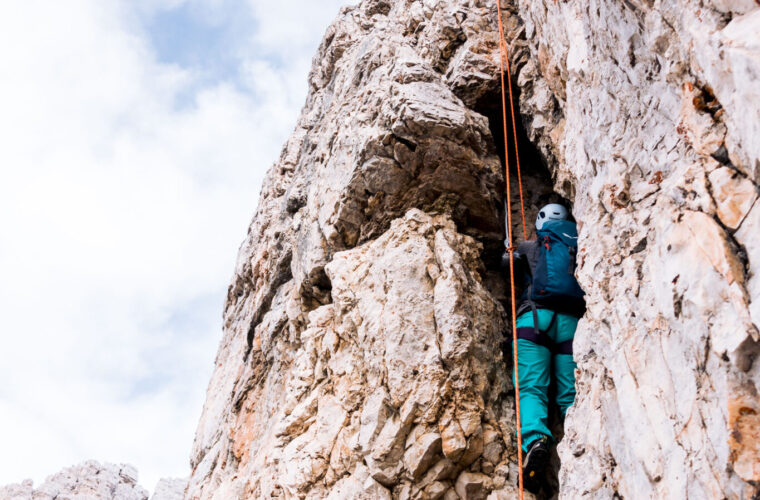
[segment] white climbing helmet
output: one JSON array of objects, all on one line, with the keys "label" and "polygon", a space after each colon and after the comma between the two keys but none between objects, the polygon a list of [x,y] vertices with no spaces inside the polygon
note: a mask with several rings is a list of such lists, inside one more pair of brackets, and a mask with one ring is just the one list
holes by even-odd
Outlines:
[{"label": "white climbing helmet", "polygon": [[566,208],[559,204],[547,204],[538,213],[536,220],[536,229],[540,231],[547,220],[568,220],[568,212]]}]

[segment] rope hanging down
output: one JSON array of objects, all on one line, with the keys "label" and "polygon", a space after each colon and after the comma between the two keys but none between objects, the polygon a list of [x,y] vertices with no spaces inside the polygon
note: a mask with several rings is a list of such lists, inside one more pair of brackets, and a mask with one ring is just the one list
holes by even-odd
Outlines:
[{"label": "rope hanging down", "polygon": [[514,269],[514,248],[512,233],[511,194],[508,147],[505,86],[504,82],[505,64],[507,74],[512,125],[520,199],[520,205],[524,238],[527,241],[527,235],[520,168],[518,145],[511,81],[510,69],[507,51],[507,44],[504,36],[500,0],[496,0],[497,6],[500,56],[500,65],[501,93],[503,126],[506,188],[507,206],[506,205],[507,218],[508,250],[509,254],[513,344],[513,361],[515,377],[516,415],[518,447],[519,493],[520,500],[523,500],[523,465],[520,401],[516,319],[516,299]]}]

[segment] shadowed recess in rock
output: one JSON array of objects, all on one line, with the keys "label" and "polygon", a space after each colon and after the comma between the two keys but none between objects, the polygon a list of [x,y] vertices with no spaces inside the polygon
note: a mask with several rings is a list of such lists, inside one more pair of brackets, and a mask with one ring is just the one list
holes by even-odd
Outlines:
[{"label": "shadowed recess in rock", "polygon": [[[519,151],[524,206],[526,213],[526,228],[529,239],[535,237],[535,217],[540,208],[549,203],[559,203],[572,210],[571,203],[553,190],[553,183],[547,160],[530,140],[523,122],[532,117],[523,117],[519,112],[520,89],[514,84],[512,90],[515,101],[517,147]],[[501,95],[497,89],[486,93],[476,102],[473,109],[488,118],[494,147],[504,169],[504,136]],[[522,220],[520,214],[520,203],[514,133],[508,101],[507,102],[507,135],[511,185],[513,236],[516,245],[523,240]],[[509,287],[508,269],[498,274],[500,278],[489,281],[489,291],[500,301],[507,312],[511,311]],[[485,241],[482,259],[487,269],[498,269],[504,252],[505,245],[504,241]],[[559,489],[557,474],[561,465],[556,450],[552,449],[551,462],[547,472],[548,491],[545,498],[555,498]],[[552,394],[550,394],[550,427],[556,439],[560,440],[563,434],[563,425]],[[512,368],[511,322],[507,321],[503,350],[505,362]],[[516,297],[520,297],[523,290],[518,287]],[[501,187],[502,193],[505,188],[505,182]]]}]

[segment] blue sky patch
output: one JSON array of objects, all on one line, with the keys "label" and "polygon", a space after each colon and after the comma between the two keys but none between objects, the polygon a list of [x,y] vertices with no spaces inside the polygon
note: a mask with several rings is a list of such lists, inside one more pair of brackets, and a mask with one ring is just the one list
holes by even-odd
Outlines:
[{"label": "blue sky patch", "polygon": [[148,36],[160,62],[170,64],[175,64],[199,74],[200,84],[214,83],[225,80],[237,81],[246,36],[249,36],[254,23],[243,2],[233,1],[228,9],[224,10],[224,15],[220,17],[218,9],[211,10],[193,2],[187,2],[175,8],[157,12],[146,24]]}]

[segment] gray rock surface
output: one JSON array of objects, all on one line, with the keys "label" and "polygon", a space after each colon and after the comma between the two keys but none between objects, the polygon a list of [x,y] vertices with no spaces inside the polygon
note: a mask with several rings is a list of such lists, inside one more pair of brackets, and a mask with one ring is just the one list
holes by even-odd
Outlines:
[{"label": "gray rock surface", "polygon": [[0,500],[148,500],[148,491],[137,484],[138,476],[135,467],[125,464],[118,465],[93,461],[87,461],[81,464],[66,468],[59,472],[48,477],[38,488],[34,488],[32,480],[27,480],[20,484],[13,484],[0,488]]},{"label": "gray rock surface", "polygon": [[153,493],[150,498],[150,500],[182,500],[184,497],[184,493],[188,483],[188,478],[162,478],[156,485]]},{"label": "gray rock surface", "polygon": [[[296,129],[264,182],[258,209],[239,255],[224,314],[224,333],[193,449],[188,498],[515,498],[514,414],[509,370],[499,348],[502,333],[509,333],[498,261],[504,236],[502,218],[503,175],[497,151],[500,129],[495,2],[480,0],[367,0],[343,11],[327,32],[309,76],[310,92]],[[552,189],[569,199],[580,224],[579,279],[588,296],[588,312],[580,324],[575,343],[579,394],[560,444],[560,498],[754,498],[760,479],[759,325],[760,321],[760,206],[757,201],[760,178],[760,6],[752,0],[681,1],[519,0],[503,4],[514,80],[521,91],[519,106],[527,134],[541,153],[551,177],[526,156],[523,172],[529,220]]]},{"label": "gray rock surface", "polygon": [[[391,497],[435,498],[455,494],[456,479],[465,472],[491,471],[479,491],[514,490],[514,477],[508,467],[514,456],[511,383],[499,348],[504,328],[503,281],[496,266],[484,266],[482,255],[498,263],[503,241],[502,202],[503,176],[487,119],[471,107],[496,89],[494,11],[486,2],[439,3],[369,2],[345,10],[328,30],[310,75],[310,93],[297,127],[263,186],[258,210],[241,250],[224,317],[225,331],[193,450],[189,498],[322,498]],[[502,444],[483,454],[485,435]]]}]

